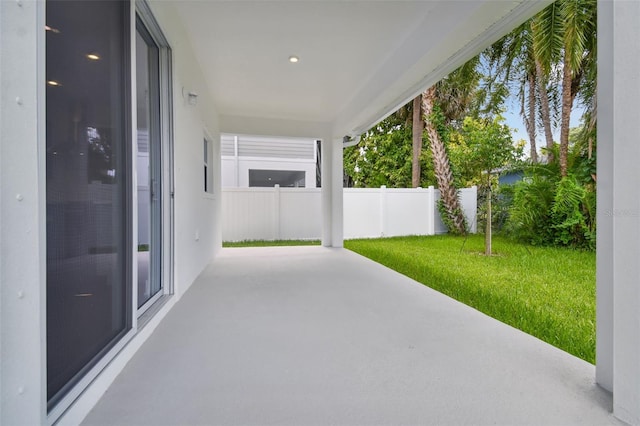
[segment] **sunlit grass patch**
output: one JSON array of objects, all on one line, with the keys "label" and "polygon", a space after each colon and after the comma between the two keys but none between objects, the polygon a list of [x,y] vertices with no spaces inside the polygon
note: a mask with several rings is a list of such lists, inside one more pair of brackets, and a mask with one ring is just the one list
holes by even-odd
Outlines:
[{"label": "sunlit grass patch", "polygon": [[247,241],[233,242],[223,242],[223,247],[258,247],[281,246],[301,246],[316,245],[320,245],[320,240],[245,240]]}]

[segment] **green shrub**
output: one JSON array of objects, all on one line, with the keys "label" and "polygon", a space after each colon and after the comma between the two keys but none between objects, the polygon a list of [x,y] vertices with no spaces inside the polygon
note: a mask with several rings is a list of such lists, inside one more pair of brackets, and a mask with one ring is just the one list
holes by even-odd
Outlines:
[{"label": "green shrub", "polygon": [[520,241],[536,245],[551,245],[554,240],[554,233],[552,217],[552,209],[555,198],[556,180],[546,176],[535,175],[526,178],[515,184],[513,199],[506,226],[507,233]]},{"label": "green shrub", "polygon": [[552,210],[552,220],[554,231],[554,242],[559,245],[580,248],[595,249],[595,227],[590,226],[587,221],[590,217],[589,206],[590,200],[587,199],[587,192],[583,186],[581,186],[573,176],[569,176],[560,180],[557,185]]},{"label": "green shrub", "polygon": [[581,183],[573,176],[568,176],[559,180],[550,174],[537,173],[516,184],[514,190],[513,201],[509,210],[507,221],[505,228],[506,233],[520,241],[536,245],[552,245],[592,250],[595,249],[596,232],[595,209],[596,194],[591,185]]}]

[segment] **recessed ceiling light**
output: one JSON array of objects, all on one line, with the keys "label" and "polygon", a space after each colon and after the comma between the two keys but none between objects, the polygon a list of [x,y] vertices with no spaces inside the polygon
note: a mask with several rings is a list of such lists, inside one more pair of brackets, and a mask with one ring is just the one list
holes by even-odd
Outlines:
[{"label": "recessed ceiling light", "polygon": [[51,27],[47,25],[45,25],[45,31],[49,31],[53,33],[60,33],[60,31],[58,29]]},{"label": "recessed ceiling light", "polygon": [[92,54],[87,54],[86,57],[91,60],[97,61],[97,60],[101,59],[100,56],[94,53],[90,53]]},{"label": "recessed ceiling light", "polygon": [[56,86],[61,86],[61,83],[58,82],[54,80],[51,80],[47,81],[47,84],[51,86],[58,87]]},{"label": "recessed ceiling light", "polygon": [[294,55],[293,55],[289,57],[289,62],[294,63],[300,62],[299,61],[299,57]]}]

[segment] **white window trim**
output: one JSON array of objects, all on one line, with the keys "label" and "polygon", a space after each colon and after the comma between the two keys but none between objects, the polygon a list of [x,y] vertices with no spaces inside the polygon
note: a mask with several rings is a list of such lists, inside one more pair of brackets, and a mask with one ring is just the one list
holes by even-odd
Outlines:
[{"label": "white window trim", "polygon": [[218,192],[216,189],[216,185],[220,177],[215,173],[221,166],[215,161],[219,150],[220,142],[213,138],[208,130],[204,127],[203,132],[202,140],[207,143],[207,162],[203,162],[201,167],[207,166],[208,189],[206,192],[202,187],[202,197],[211,200],[216,200]]}]

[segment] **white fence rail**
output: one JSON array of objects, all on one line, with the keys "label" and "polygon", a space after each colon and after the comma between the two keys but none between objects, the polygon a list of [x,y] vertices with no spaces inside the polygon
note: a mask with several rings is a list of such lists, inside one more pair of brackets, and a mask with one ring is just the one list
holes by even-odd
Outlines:
[{"label": "white fence rail", "polygon": [[[281,188],[277,186],[273,188],[223,188],[222,193],[222,237],[224,241],[298,239],[320,239],[322,234],[321,188]],[[433,188],[395,189],[382,187],[369,189],[345,188],[343,201],[344,217],[344,238],[369,238],[385,236],[430,235],[445,233],[446,229],[437,210],[437,201],[440,197],[439,191]],[[460,200],[472,232],[476,232],[477,187],[471,187],[460,190]]]}]

